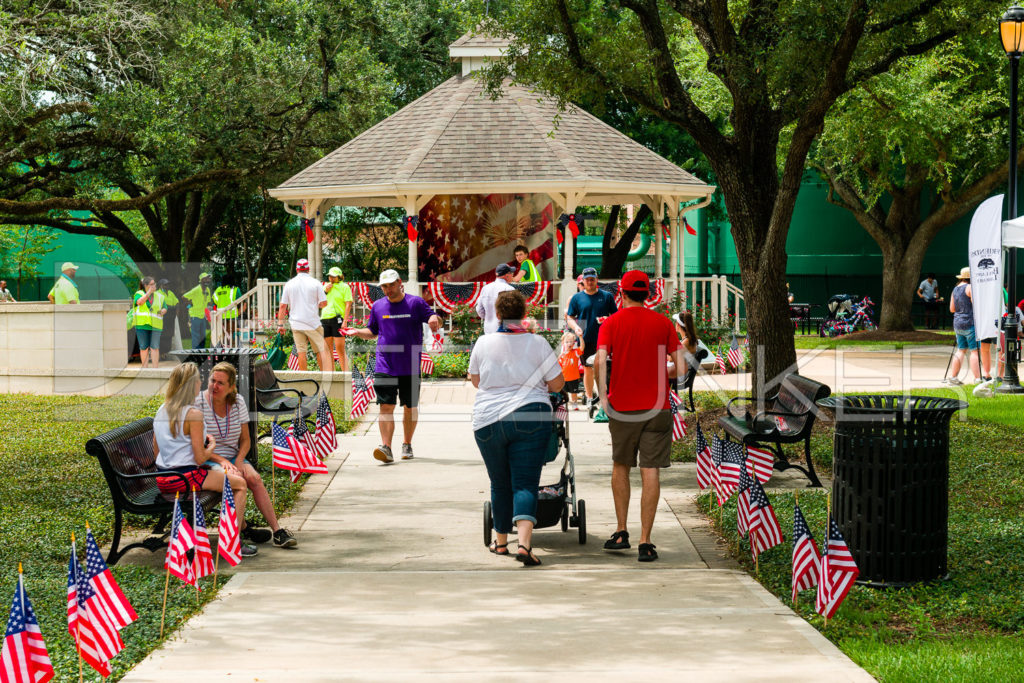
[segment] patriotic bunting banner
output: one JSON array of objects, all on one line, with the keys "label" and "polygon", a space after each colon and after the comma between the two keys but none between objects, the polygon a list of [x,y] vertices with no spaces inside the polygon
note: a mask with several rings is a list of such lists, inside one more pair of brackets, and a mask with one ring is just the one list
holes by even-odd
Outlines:
[{"label": "patriotic bunting banner", "polygon": [[520,292],[526,300],[527,306],[532,306],[539,305],[545,301],[550,284],[548,281],[537,281],[539,282],[521,283],[510,283],[514,289]]},{"label": "patriotic bunting banner", "polygon": [[427,287],[435,305],[448,313],[452,313],[457,306],[474,306],[478,300],[484,284],[483,282],[460,283],[459,284],[435,281],[431,281]]},{"label": "patriotic bunting banner", "polygon": [[376,284],[364,282],[351,283],[351,288],[353,292],[364,306],[368,308],[372,307],[374,302],[384,297],[383,290]]}]

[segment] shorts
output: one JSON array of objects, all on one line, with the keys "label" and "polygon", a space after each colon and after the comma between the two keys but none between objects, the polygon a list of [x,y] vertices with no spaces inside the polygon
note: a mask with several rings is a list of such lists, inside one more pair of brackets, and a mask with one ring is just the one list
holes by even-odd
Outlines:
[{"label": "shorts", "polygon": [[140,351],[148,349],[159,349],[160,339],[162,330],[135,328]]},{"label": "shorts", "polygon": [[955,330],[956,340],[956,348],[962,350],[975,350],[979,349],[979,342],[976,340],[974,327],[967,330],[963,331]]},{"label": "shorts", "polygon": [[585,341],[581,358],[586,366],[587,367],[592,367],[586,364],[588,359],[597,353],[597,343],[596,339],[593,341]]},{"label": "shorts", "polygon": [[566,380],[564,384],[564,391],[568,393],[579,393],[581,390],[581,380],[579,378],[572,380]]},{"label": "shorts", "polygon": [[164,476],[160,476],[156,477],[157,487],[161,493],[185,493],[197,489],[201,489],[205,480],[209,473],[209,470],[194,466],[169,468],[169,470],[181,473],[187,481],[187,485],[180,477]]},{"label": "shorts", "polygon": [[323,327],[319,327],[315,330],[302,330],[292,329],[296,353],[301,357],[307,353],[309,343],[313,345],[315,352],[322,351],[325,345],[323,331]]},{"label": "shorts", "polygon": [[417,407],[421,384],[420,375],[393,376],[384,374],[377,374],[374,378],[374,387],[377,397],[377,405],[395,405],[399,400],[404,407],[411,408]]},{"label": "shorts", "polygon": [[322,328],[324,337],[342,337],[340,330],[342,325],[342,321],[341,317],[334,317],[321,319]]},{"label": "shorts", "polygon": [[649,419],[630,419],[630,416],[646,415],[652,411],[625,411],[609,414],[609,430],[612,441],[612,458],[614,463],[634,467],[638,465],[642,468],[666,468],[670,466],[670,460],[672,440],[672,422],[670,410],[659,410]]},{"label": "shorts", "polygon": [[[223,465],[216,461],[210,460],[203,464],[203,468],[207,469],[210,471],[224,471]],[[247,465],[255,467],[249,459],[245,459],[242,466]]]},{"label": "shorts", "polygon": [[997,337],[991,337],[979,340],[978,344],[995,344],[997,341]]}]

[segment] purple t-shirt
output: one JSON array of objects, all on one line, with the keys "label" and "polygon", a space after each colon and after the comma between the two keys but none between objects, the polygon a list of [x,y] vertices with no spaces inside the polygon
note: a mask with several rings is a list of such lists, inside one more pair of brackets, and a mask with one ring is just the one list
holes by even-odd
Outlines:
[{"label": "purple t-shirt", "polygon": [[427,322],[434,312],[420,296],[406,294],[403,300],[395,303],[384,297],[376,301],[372,306],[367,326],[371,332],[378,335],[375,373],[396,376],[402,376],[419,374],[420,353],[422,349],[423,331],[422,324]]}]

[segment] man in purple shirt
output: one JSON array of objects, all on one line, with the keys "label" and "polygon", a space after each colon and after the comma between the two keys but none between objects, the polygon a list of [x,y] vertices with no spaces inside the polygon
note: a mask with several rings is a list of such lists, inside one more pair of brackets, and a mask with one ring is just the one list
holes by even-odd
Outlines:
[{"label": "man in purple shirt", "polygon": [[404,461],[414,458],[411,443],[417,422],[417,410],[420,386],[420,357],[423,339],[422,324],[426,322],[435,333],[440,328],[441,320],[421,297],[405,293],[403,284],[397,271],[389,269],[381,273],[379,284],[385,296],[373,303],[366,328],[355,330],[355,337],[377,341],[374,384],[380,411],[378,423],[383,443],[373,451],[374,458],[386,464],[394,462],[391,446],[395,430],[394,415],[396,405],[399,399],[404,407],[403,421],[404,433],[401,456]]}]

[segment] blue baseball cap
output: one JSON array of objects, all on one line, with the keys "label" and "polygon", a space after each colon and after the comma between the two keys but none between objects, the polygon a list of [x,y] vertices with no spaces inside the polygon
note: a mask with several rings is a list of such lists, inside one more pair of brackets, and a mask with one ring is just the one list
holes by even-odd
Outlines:
[{"label": "blue baseball cap", "polygon": [[596,269],[592,267],[586,267],[582,272],[582,278],[598,278],[598,273]]},{"label": "blue baseball cap", "polygon": [[495,270],[495,274],[499,277],[501,277],[515,272],[515,269],[507,263],[502,263],[497,266]]}]

